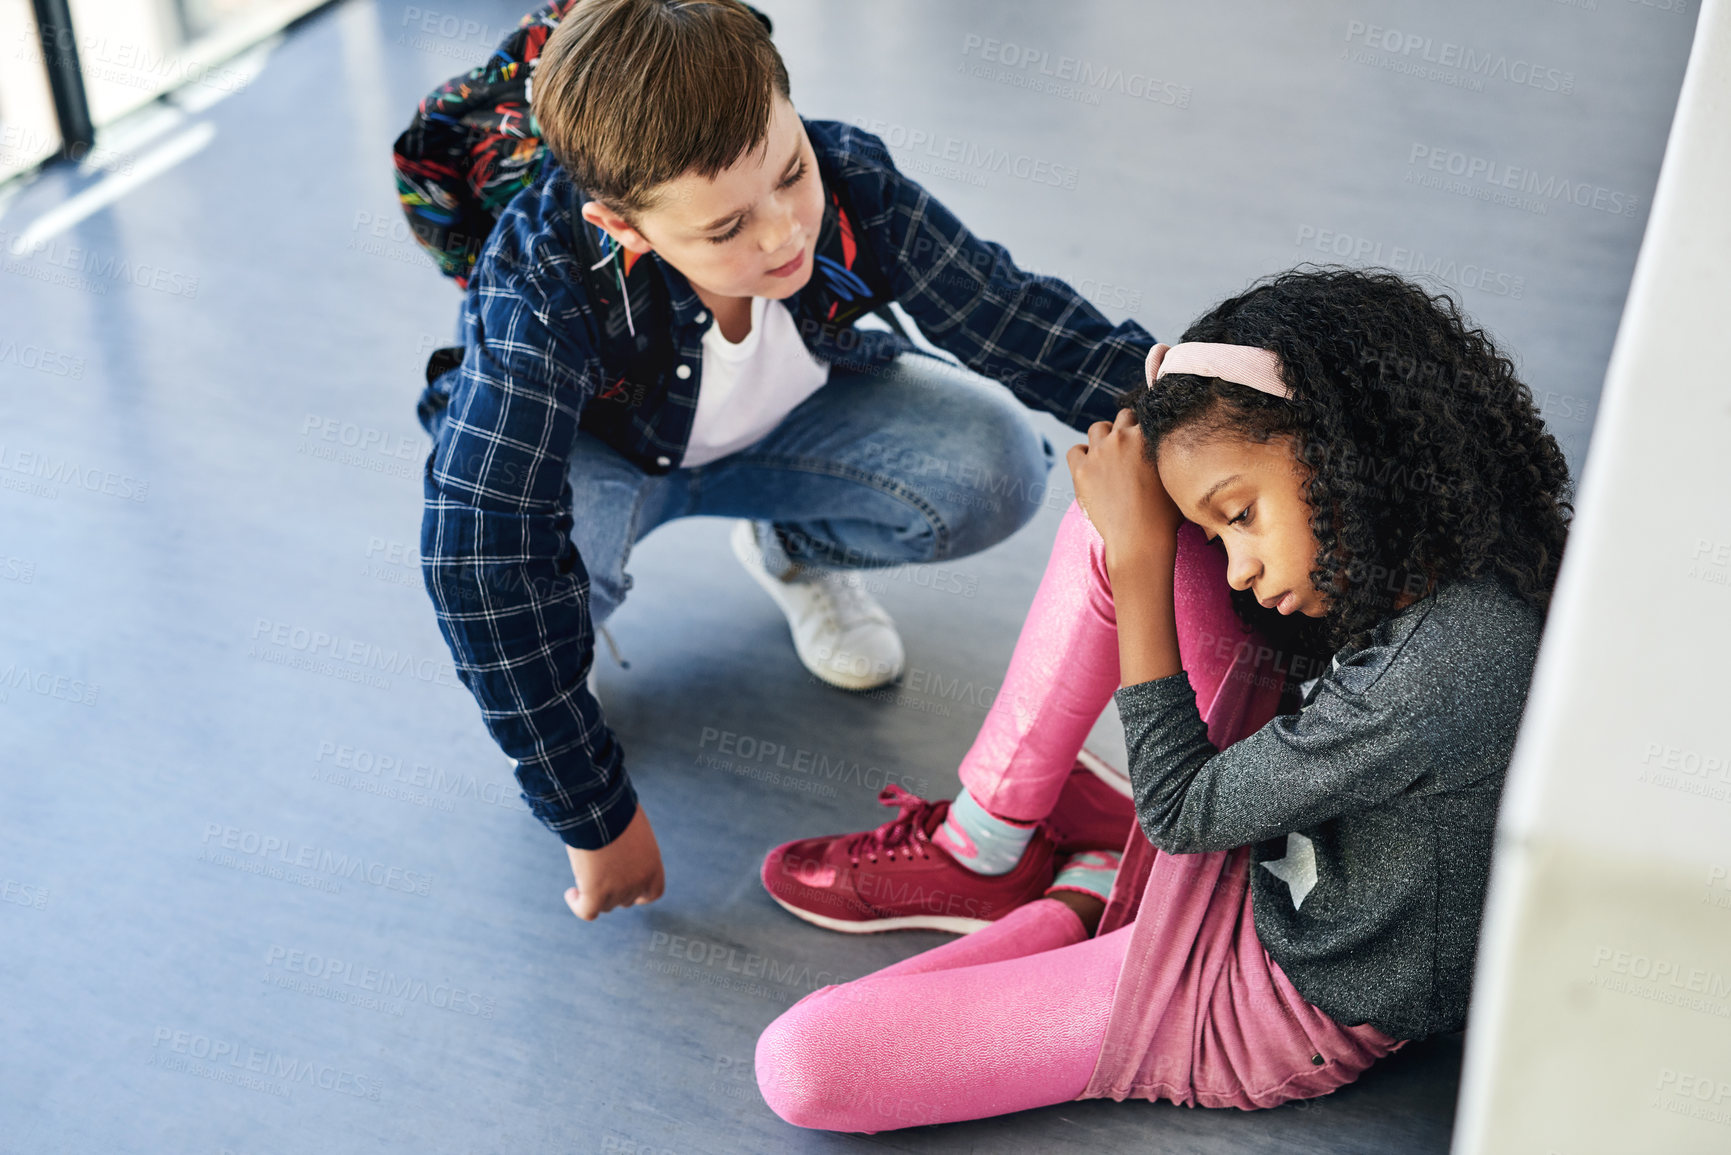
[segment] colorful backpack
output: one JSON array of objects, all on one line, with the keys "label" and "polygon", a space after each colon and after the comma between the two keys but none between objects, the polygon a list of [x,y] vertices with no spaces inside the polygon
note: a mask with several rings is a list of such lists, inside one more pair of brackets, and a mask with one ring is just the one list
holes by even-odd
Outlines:
[{"label": "colorful backpack", "polygon": [[[465,288],[481,249],[501,213],[516,194],[535,183],[551,159],[531,114],[528,84],[533,65],[558,23],[580,0],[556,0],[527,15],[485,63],[440,86],[420,102],[413,121],[392,147],[398,194],[414,236],[446,276]],[[614,244],[604,231],[583,221],[573,205],[573,220],[590,298],[600,314],[604,362],[626,371],[596,399],[640,403],[647,388],[665,388],[664,376],[677,362],[668,324],[667,287],[654,266]],[[886,307],[890,297],[881,274],[865,260],[842,188],[826,183],[826,207],[814,260],[814,282],[821,295],[818,312],[830,325],[845,326],[869,311],[877,311],[898,333],[903,329]],[[428,383],[462,362],[462,348],[436,349],[427,366]],[[768,31],[770,18],[752,9]]]}]

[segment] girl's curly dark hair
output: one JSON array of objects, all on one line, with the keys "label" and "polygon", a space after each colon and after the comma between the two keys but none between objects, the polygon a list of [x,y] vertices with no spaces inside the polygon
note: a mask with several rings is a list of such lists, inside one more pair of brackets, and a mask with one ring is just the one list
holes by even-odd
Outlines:
[{"label": "girl's curly dark hair", "polygon": [[[1304,489],[1319,549],[1310,578],[1329,606],[1322,624],[1329,648],[1364,644],[1374,626],[1391,615],[1403,593],[1420,596],[1448,580],[1500,574],[1529,604],[1546,611],[1566,539],[1572,490],[1564,457],[1511,363],[1445,294],[1435,296],[1390,271],[1303,266],[1264,280],[1217,306],[1186,329],[1181,340],[1251,345],[1278,353],[1293,397],[1289,401],[1215,378],[1173,373],[1124,397],[1144,432],[1150,461],[1164,438],[1176,432],[1237,435],[1259,442],[1290,438],[1296,458],[1310,472]],[[1292,638],[1294,622],[1276,626],[1251,597],[1234,597],[1241,616],[1255,628]]]}]

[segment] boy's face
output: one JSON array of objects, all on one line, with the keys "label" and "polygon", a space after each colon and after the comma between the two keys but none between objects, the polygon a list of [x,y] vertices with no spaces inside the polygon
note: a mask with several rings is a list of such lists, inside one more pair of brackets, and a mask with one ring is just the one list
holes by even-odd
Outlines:
[{"label": "boy's face", "polygon": [[785,299],[804,287],[811,276],[813,256],[823,210],[823,193],[812,146],[791,102],[777,95],[764,145],[710,179],[688,173],[657,188],[657,203],[631,224],[597,201],[586,202],[581,213],[633,252],[658,252],[698,289],[713,297]]}]

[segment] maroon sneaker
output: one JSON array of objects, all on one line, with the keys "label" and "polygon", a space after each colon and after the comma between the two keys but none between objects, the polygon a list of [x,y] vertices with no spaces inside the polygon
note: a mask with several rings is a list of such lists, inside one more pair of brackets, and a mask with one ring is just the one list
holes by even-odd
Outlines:
[{"label": "maroon sneaker", "polygon": [[1053,878],[1054,845],[1042,826],[1037,828],[1017,867],[1003,875],[984,875],[964,867],[930,837],[946,818],[951,801],[927,801],[892,784],[879,794],[881,804],[901,807],[898,817],[871,831],[793,841],[773,849],[765,859],[761,878],[772,899],[797,917],[826,928],[853,934],[905,929],[930,929],[965,934],[982,928],[1019,906],[1041,897]]},{"label": "maroon sneaker", "polygon": [[1084,850],[1122,850],[1137,819],[1134,803],[1126,793],[1130,788],[1129,781],[1113,772],[1086,750],[1073,767],[1046,824],[1058,857]]}]

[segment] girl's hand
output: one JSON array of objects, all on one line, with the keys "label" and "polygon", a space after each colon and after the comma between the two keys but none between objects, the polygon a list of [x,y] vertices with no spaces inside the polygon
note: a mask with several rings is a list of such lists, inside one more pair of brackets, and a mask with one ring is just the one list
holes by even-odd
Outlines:
[{"label": "girl's hand", "polygon": [[1171,551],[1182,516],[1161,482],[1156,467],[1145,458],[1145,440],[1131,409],[1122,409],[1113,422],[1095,422],[1088,430],[1088,444],[1074,446],[1066,453],[1080,507],[1104,539],[1108,569],[1118,560],[1140,555],[1150,547]]}]

